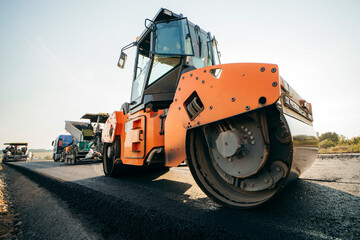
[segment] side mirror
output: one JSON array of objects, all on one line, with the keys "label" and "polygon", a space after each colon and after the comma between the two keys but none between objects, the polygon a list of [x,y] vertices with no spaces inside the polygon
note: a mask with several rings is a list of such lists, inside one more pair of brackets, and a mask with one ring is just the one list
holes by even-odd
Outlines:
[{"label": "side mirror", "polygon": [[54,139],[52,142],[52,146],[54,146]]},{"label": "side mirror", "polygon": [[124,68],[127,57],[127,55],[123,52],[121,52],[120,57],[118,61],[118,62],[117,66],[122,69]]}]

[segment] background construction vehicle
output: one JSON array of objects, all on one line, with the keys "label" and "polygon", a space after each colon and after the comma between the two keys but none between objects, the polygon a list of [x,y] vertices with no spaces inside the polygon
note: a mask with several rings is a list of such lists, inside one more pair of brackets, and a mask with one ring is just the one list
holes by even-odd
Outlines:
[{"label": "background construction vehicle", "polygon": [[64,152],[65,148],[71,144],[73,138],[72,135],[59,135],[56,139],[52,141],[53,151],[53,160],[56,162],[62,159],[62,153]]},{"label": "background construction vehicle", "polygon": [[10,143],[5,143],[3,144],[8,146],[3,150],[4,155],[3,156],[3,162],[15,161],[19,161],[21,160],[25,161],[30,159],[31,158],[31,154],[28,150],[28,143],[20,142],[14,142]]},{"label": "background construction vehicle", "polygon": [[101,138],[101,131],[100,124],[105,123],[108,117],[107,113],[92,114],[88,113],[81,117],[81,119],[87,119],[91,121],[89,123],[85,122],[75,121],[65,121],[65,129],[72,135],[73,139],[71,143],[66,147],[63,153],[63,159],[66,164],[75,164],[79,161],[87,161],[100,160],[102,159],[103,145]]},{"label": "background construction vehicle", "polygon": [[106,176],[115,176],[123,174],[135,166],[144,166],[160,163],[168,167],[175,167],[186,160],[194,179],[203,191],[214,201],[227,206],[239,208],[251,208],[266,202],[278,192],[286,182],[295,179],[313,163],[317,155],[318,147],[318,140],[312,125],[312,105],[299,96],[279,74],[279,68],[276,64],[250,63],[220,64],[216,39],[184,17],[166,9],[161,9],[152,20],[145,19],[145,30],[137,40],[122,49],[118,63],[119,67],[123,69],[127,56],[123,51],[135,46],[137,50],[130,103],[124,103],[120,111],[116,111],[110,115],[103,129],[104,155],[103,167]]}]

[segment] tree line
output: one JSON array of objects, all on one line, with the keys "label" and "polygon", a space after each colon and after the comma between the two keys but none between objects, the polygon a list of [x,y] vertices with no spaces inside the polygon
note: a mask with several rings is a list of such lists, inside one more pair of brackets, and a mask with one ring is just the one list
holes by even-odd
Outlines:
[{"label": "tree line", "polygon": [[342,135],[340,135],[334,132],[327,132],[320,135],[317,132],[317,134],[319,138],[319,142],[320,148],[319,153],[349,153],[360,152],[360,136],[349,139],[346,137]]}]

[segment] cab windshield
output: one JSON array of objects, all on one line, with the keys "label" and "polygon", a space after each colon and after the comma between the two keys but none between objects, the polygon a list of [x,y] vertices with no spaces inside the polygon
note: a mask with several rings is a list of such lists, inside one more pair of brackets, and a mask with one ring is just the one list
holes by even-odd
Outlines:
[{"label": "cab windshield", "polygon": [[186,18],[182,18],[184,19],[180,19],[169,21],[159,22],[155,24],[154,45],[154,53],[161,55],[193,55],[193,51],[191,43],[191,39],[189,29],[188,22]]}]

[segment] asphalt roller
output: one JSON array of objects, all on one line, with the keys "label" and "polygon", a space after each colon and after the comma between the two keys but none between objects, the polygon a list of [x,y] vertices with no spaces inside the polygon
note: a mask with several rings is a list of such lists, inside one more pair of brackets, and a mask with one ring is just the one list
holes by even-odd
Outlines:
[{"label": "asphalt roller", "polygon": [[266,202],[282,189],[285,184],[295,179],[312,165],[317,155],[318,147],[318,139],[312,125],[313,119],[311,104],[301,98],[279,74],[279,68],[276,64],[254,63],[243,63],[221,64],[216,39],[183,16],[166,9],[160,9],[153,19],[145,19],[145,31],[135,41],[123,47],[117,65],[123,69],[127,58],[125,51],[134,47],[136,51],[131,101],[123,104],[120,111],[116,111],[109,116],[102,133],[102,139],[104,143],[104,172],[106,176],[121,176],[134,169],[158,165],[166,167],[176,167],[185,161],[198,185],[214,201],[223,205],[236,208],[250,208],[258,206]]}]

